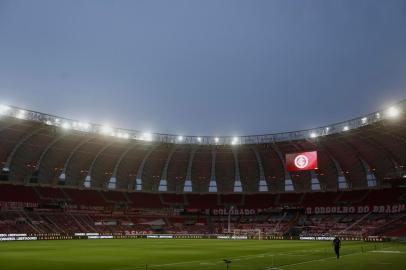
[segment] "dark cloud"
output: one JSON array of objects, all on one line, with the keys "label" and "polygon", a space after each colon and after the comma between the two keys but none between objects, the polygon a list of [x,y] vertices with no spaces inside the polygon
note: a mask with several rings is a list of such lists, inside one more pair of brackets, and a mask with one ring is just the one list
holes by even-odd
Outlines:
[{"label": "dark cloud", "polygon": [[108,122],[121,127],[162,132],[213,135],[239,135],[293,130],[313,127],[354,117],[374,110],[406,96],[406,1],[388,1],[340,1],[240,1],[234,0],[174,1],[14,1],[1,0],[0,8],[0,101],[44,112],[101,123]]}]

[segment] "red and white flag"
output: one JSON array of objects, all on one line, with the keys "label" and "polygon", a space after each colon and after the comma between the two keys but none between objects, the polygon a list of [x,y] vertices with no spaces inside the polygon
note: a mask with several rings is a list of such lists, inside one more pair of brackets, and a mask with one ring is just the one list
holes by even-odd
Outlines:
[{"label": "red and white flag", "polygon": [[317,169],[318,164],[317,161],[317,151],[313,151],[309,152],[305,152],[297,153],[286,154],[286,166],[288,171],[295,171],[310,170]]}]

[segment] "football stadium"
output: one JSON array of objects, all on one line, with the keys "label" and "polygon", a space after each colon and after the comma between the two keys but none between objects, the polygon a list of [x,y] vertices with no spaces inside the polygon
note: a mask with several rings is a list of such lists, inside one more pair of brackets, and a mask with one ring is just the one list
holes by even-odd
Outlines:
[{"label": "football stadium", "polygon": [[[82,122],[1,104],[0,135],[2,164],[0,194],[0,241],[0,259],[10,269],[225,269],[310,269],[316,266],[323,269],[347,266],[355,270],[360,263],[371,269],[380,269],[387,264],[392,269],[404,267],[406,247],[402,242],[406,236],[406,172],[404,168],[406,153],[406,99],[390,107],[350,120],[313,129],[274,134],[238,137],[201,137],[166,134],[150,134]],[[343,243],[342,259],[346,264],[330,265],[331,261],[337,260],[330,243],[337,235]]]},{"label": "football stadium", "polygon": [[0,0],[0,270],[359,270],[406,270],[406,0],[249,0],[119,0]]}]

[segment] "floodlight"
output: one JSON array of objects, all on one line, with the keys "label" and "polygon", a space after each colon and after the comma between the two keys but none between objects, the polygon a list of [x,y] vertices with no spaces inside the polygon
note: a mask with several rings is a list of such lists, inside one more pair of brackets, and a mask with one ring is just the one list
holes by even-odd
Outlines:
[{"label": "floodlight", "polygon": [[52,125],[52,122],[48,120],[45,122],[47,125]]},{"label": "floodlight", "polygon": [[366,124],[368,119],[367,117],[363,117],[361,120],[362,124]]},{"label": "floodlight", "polygon": [[71,127],[70,123],[66,122],[65,121],[62,125],[62,128],[65,129],[70,129]]},{"label": "floodlight", "polygon": [[214,138],[215,143],[218,143],[219,142],[219,138],[217,137]]},{"label": "floodlight", "polygon": [[380,113],[378,111],[375,115],[377,119],[380,119]]},{"label": "floodlight", "polygon": [[399,116],[400,112],[400,110],[398,108],[394,107],[389,107],[391,108],[387,109],[386,113],[388,117],[394,118],[398,116]]},{"label": "floodlight", "polygon": [[101,127],[100,132],[106,135],[109,134],[111,135],[113,132],[113,130],[109,125],[105,125]]},{"label": "floodlight", "polygon": [[178,136],[177,139],[179,141],[183,141],[184,137],[182,136]]},{"label": "floodlight", "polygon": [[83,122],[79,122],[78,125],[81,129],[88,130],[90,126],[90,124],[88,123]]},{"label": "floodlight", "polygon": [[21,109],[17,112],[16,117],[19,119],[25,119],[26,117],[26,112],[25,110],[21,110]]},{"label": "floodlight", "polygon": [[201,137],[197,137],[197,141],[200,143],[202,140],[202,138]]},{"label": "floodlight", "polygon": [[118,138],[122,138],[125,139],[129,138],[129,134],[127,133],[123,133],[119,132],[115,134]]},{"label": "floodlight", "polygon": [[6,114],[10,109],[10,107],[5,105],[0,105],[0,114]]},{"label": "floodlight", "polygon": [[140,139],[146,141],[152,141],[152,134],[150,133],[145,133],[141,135]]},{"label": "floodlight", "polygon": [[237,137],[233,137],[231,143],[233,145],[235,145],[239,143],[239,138]]},{"label": "floodlight", "polygon": [[343,129],[343,131],[348,131],[349,129],[349,127],[348,126],[344,126]]},{"label": "floodlight", "polygon": [[310,135],[311,138],[316,138],[318,135],[314,132],[313,131]]}]

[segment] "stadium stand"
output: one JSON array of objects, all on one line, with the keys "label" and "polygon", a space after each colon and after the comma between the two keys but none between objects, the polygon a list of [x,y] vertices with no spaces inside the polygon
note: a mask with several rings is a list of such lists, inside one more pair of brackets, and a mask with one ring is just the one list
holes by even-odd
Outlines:
[{"label": "stadium stand", "polygon": [[[144,234],[157,232],[162,233],[187,233],[192,234],[231,233],[235,231],[259,231],[266,236],[291,237],[322,235],[342,235],[362,237],[373,236],[405,236],[406,168],[406,118],[377,120],[344,132],[336,132],[315,138],[282,139],[278,141],[245,143],[237,146],[230,144],[184,143],[180,144],[166,141],[127,140],[75,130],[64,130],[40,120],[20,119],[4,114],[0,119],[0,233],[57,234],[68,235],[93,232],[119,234],[134,232]],[[312,171],[290,172],[285,169],[285,154],[310,150],[318,152],[318,167]],[[365,121],[361,118],[353,121]],[[378,116],[371,114],[369,118]]]}]

